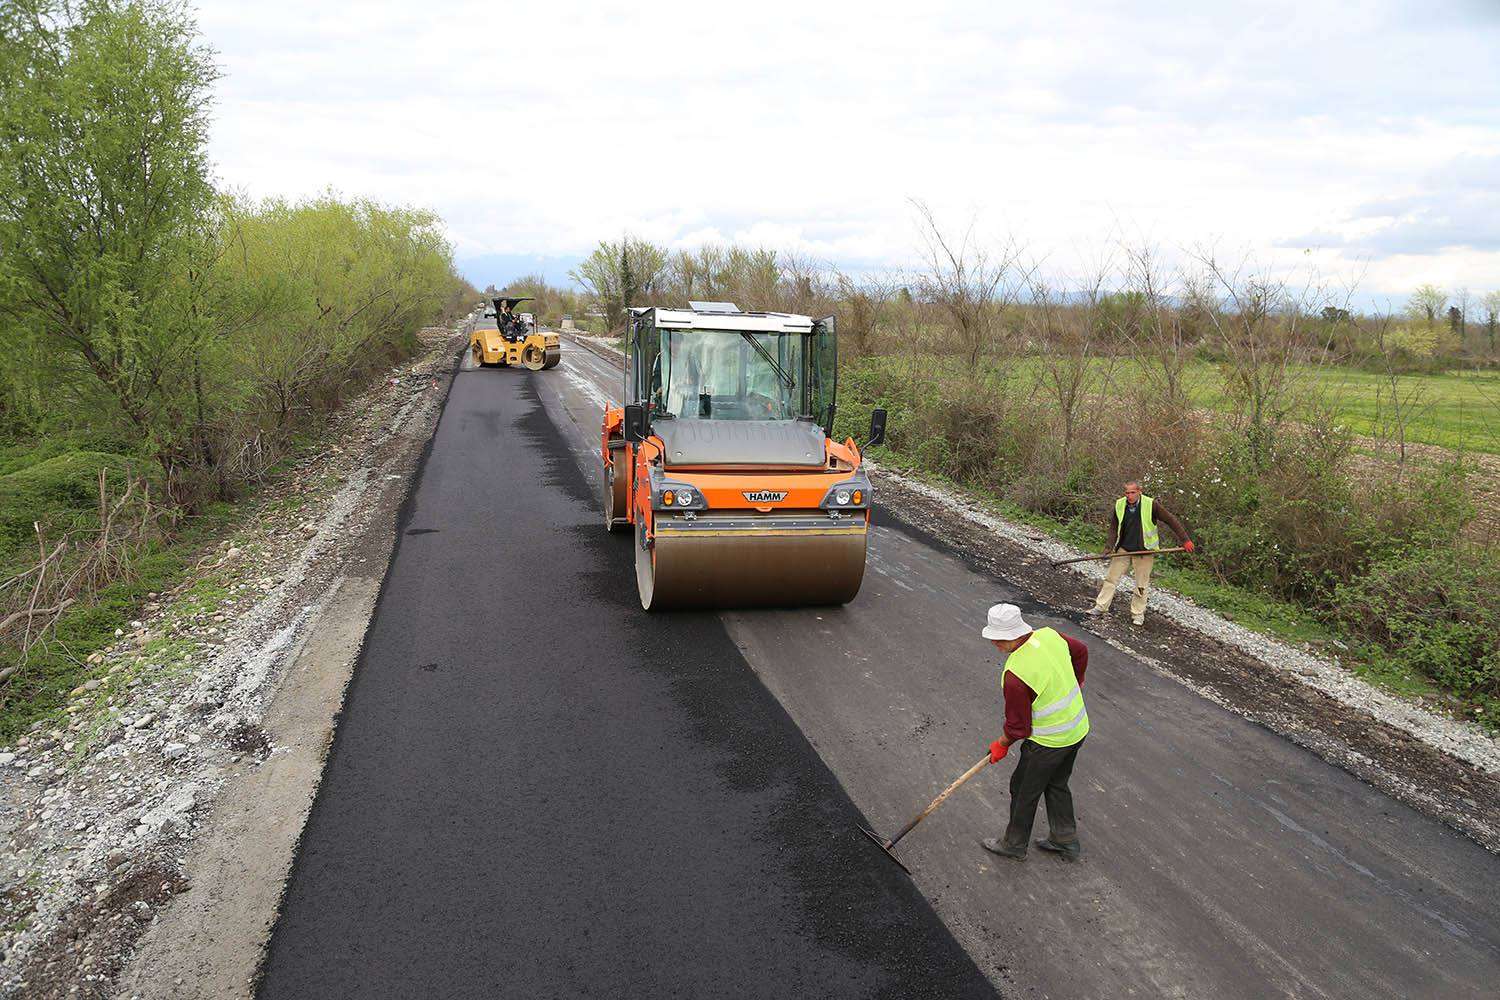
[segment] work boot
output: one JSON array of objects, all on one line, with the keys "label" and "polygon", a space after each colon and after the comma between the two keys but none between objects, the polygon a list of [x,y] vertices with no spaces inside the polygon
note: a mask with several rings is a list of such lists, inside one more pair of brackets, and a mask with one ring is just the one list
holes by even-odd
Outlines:
[{"label": "work boot", "polygon": [[1070,862],[1076,862],[1081,856],[1081,844],[1077,841],[1063,845],[1049,839],[1040,839],[1035,842],[1036,846],[1041,850],[1056,854],[1063,860]]},{"label": "work boot", "polygon": [[1096,604],[1089,607],[1084,613],[1085,617],[1096,618],[1102,616],[1105,612],[1106,609],[1102,608]]},{"label": "work boot", "polygon": [[1144,615],[1134,615],[1132,618],[1132,624],[1139,627],[1144,625]]},{"label": "work boot", "polygon": [[1027,854],[1026,848],[1012,848],[1007,846],[998,838],[986,838],[981,841],[981,846],[991,853],[1017,861],[1025,861]]}]

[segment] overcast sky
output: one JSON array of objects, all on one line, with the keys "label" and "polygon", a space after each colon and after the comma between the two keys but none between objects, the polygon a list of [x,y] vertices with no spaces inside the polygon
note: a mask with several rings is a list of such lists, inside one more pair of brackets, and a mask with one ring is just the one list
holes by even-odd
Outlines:
[{"label": "overcast sky", "polygon": [[329,185],[346,194],[427,205],[441,213],[471,280],[502,282],[535,257],[557,276],[598,241],[627,232],[678,247],[726,240],[783,248],[853,267],[911,265],[921,249],[910,199],[923,199],[952,226],[976,216],[981,234],[1013,237],[1060,277],[1088,271],[1123,243],[1149,242],[1174,255],[1202,245],[1273,268],[1304,267],[1333,282],[1358,280],[1362,300],[1401,299],[1413,284],[1500,288],[1500,0],[1154,0],[1056,0],[1046,3],[639,2],[312,2],[203,0],[199,23],[222,68],[213,152],[221,182],[252,195],[309,195]]}]

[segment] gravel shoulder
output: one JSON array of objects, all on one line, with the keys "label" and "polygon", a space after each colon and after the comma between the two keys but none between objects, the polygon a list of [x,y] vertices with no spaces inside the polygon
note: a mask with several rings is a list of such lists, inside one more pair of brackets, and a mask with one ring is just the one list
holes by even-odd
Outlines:
[{"label": "gravel shoulder", "polygon": [[37,728],[0,753],[0,997],[247,996],[333,729],[392,545],[392,530],[411,475],[437,420],[463,336],[458,330],[429,328],[420,353],[346,405],[324,434],[321,451],[302,459],[257,497],[233,536],[205,555],[196,573],[172,592],[157,595],[130,632],[99,656],[92,679],[73,693],[66,724]]}]

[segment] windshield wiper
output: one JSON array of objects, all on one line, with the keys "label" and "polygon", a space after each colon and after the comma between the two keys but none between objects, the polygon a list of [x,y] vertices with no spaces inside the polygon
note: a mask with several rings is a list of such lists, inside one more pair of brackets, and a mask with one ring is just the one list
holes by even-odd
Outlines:
[{"label": "windshield wiper", "polygon": [[779,378],[788,390],[795,390],[795,382],[783,369],[759,341],[755,339],[753,335],[745,331],[741,331],[741,336],[752,345],[766,362],[770,364]]}]

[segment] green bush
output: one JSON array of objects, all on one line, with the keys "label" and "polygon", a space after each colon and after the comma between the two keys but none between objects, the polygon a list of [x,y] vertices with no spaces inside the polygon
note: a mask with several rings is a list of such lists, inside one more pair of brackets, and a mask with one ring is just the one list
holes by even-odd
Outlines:
[{"label": "green bush", "polygon": [[[88,524],[96,524],[99,501],[99,474],[103,470],[111,495],[118,495],[128,478],[139,473],[142,467],[140,462],[118,454],[88,451],[67,451],[20,467],[0,477],[0,566],[7,566],[17,555],[36,550],[34,522],[40,522],[51,538],[65,531]],[[11,464],[18,464],[17,456],[11,456]]]},{"label": "green bush", "polygon": [[1415,670],[1460,695],[1495,706],[1500,699],[1500,553],[1469,544],[1442,548],[1414,547],[1385,557],[1361,577],[1337,588],[1333,600],[1334,614],[1342,624],[1375,646],[1379,654],[1402,668]]}]

